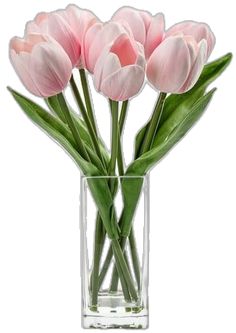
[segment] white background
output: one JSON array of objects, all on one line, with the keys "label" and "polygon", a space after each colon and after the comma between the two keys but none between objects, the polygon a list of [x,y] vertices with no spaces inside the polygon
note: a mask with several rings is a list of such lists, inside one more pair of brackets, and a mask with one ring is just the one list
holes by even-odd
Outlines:
[{"label": "white background", "polygon": [[[0,70],[0,136],[1,154],[0,169],[0,333],[80,332],[79,211],[79,191],[80,177],[78,169],[62,150],[27,119],[6,90],[7,84],[28,95],[11,67],[8,58],[8,41],[14,35],[23,35],[24,23],[41,10],[47,11],[66,6],[68,2],[63,0],[51,1],[17,1],[7,0],[0,11],[1,37]],[[150,265],[150,332],[169,333],[177,332],[186,333],[236,333],[236,221],[235,202],[236,182],[235,173],[236,113],[235,106],[236,68],[234,60],[229,68],[214,84],[218,89],[205,115],[187,137],[151,172],[151,242]],[[107,20],[118,7],[127,4],[147,9],[154,14],[160,11],[165,13],[167,27],[178,21],[189,19],[208,22],[218,39],[211,60],[231,51],[236,52],[235,35],[235,18],[234,1],[192,1],[187,0],[131,1],[103,1],[81,0],[77,5],[93,10],[102,20]],[[132,156],[133,139],[136,132],[148,118],[156,95],[147,85],[142,94],[132,101],[126,125],[124,139],[127,164]],[[107,103],[103,97],[93,93],[96,109],[96,114],[102,134],[108,145],[110,123]]]}]

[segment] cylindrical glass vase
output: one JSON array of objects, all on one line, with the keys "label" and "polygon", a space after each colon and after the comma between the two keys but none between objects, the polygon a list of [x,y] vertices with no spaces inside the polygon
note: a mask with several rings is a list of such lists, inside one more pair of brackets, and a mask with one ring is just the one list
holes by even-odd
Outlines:
[{"label": "cylindrical glass vase", "polygon": [[[149,247],[149,177],[127,177],[81,177],[80,209],[81,245],[81,269],[82,291],[82,328],[124,328],[144,329],[148,327],[148,269]],[[101,200],[99,204],[96,196],[104,195],[99,189],[101,185],[112,199],[112,204],[108,205],[104,198],[104,207],[109,210],[110,221],[104,223],[105,217],[102,221],[101,215],[105,216],[101,204]],[[111,224],[117,231],[118,236],[112,237],[107,231]]]}]

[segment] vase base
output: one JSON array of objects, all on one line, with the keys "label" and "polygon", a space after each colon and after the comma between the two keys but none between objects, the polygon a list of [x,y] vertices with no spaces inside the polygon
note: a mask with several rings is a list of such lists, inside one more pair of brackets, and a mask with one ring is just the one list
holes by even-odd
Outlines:
[{"label": "vase base", "polygon": [[89,316],[84,316],[82,319],[82,324],[83,328],[88,329],[118,329],[116,328],[125,329],[147,329],[148,327],[148,316],[146,315],[140,315],[128,317],[129,316],[119,317],[112,317],[104,316],[104,317],[97,315],[99,316],[93,315],[95,316],[87,315]]},{"label": "vase base", "polygon": [[85,308],[83,312],[82,319],[82,324],[83,328],[113,329],[117,328],[128,329],[144,329],[148,328],[148,309],[141,306],[136,303],[126,303],[122,294],[123,293],[119,291],[111,295],[106,291],[101,292],[103,293],[99,293],[98,302],[98,306],[91,308]]}]

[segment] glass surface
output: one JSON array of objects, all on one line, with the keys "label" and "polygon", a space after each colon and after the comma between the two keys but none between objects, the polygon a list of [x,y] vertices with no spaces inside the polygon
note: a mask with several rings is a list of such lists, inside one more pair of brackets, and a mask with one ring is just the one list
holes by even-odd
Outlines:
[{"label": "glass surface", "polygon": [[[80,209],[81,247],[81,269],[82,291],[82,327],[87,328],[138,328],[143,329],[148,327],[148,265],[149,243],[149,177],[81,177]],[[113,204],[109,209],[104,201],[104,207],[109,210],[110,219],[109,224],[115,223],[115,227],[119,230],[119,239],[112,239],[108,237],[105,226],[98,212],[96,195],[101,196],[104,192],[97,193],[95,189],[102,187],[109,189]],[[120,235],[124,230],[124,207],[128,216],[125,221],[130,225],[129,235]],[[136,198],[134,206],[134,215],[130,206],[132,198]],[[129,195],[124,196],[124,187]]]}]

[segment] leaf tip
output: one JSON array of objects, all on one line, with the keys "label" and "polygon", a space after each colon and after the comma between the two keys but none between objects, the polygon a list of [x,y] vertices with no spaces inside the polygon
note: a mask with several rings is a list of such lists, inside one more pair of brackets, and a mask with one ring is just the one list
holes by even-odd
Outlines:
[{"label": "leaf tip", "polygon": [[228,58],[229,62],[232,60],[233,56],[232,52],[230,52],[226,54],[226,58]]},{"label": "leaf tip", "polygon": [[13,89],[9,86],[7,86],[6,89],[11,93],[13,93]]}]

